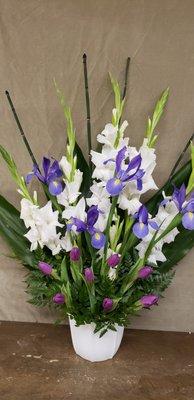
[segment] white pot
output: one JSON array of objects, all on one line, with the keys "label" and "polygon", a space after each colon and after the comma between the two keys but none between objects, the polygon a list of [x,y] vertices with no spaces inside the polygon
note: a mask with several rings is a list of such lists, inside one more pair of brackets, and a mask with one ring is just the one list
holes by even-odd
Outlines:
[{"label": "white pot", "polygon": [[76,354],[87,360],[92,362],[103,361],[113,358],[117,351],[120,345],[123,335],[124,327],[117,325],[116,326],[117,331],[108,330],[100,339],[99,337],[99,333],[94,334],[95,323],[81,325],[78,327],[75,326],[76,324],[74,320],[69,318],[71,335],[74,349]]}]

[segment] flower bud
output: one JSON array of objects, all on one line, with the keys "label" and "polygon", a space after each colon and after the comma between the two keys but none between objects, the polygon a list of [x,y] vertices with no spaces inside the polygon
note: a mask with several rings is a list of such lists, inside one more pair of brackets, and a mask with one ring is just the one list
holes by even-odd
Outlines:
[{"label": "flower bud", "polygon": [[70,252],[70,257],[71,261],[75,261],[73,262],[79,261],[81,254],[80,249],[77,247],[73,247]]},{"label": "flower bud", "polygon": [[112,308],[113,304],[113,300],[109,298],[104,298],[102,305],[105,312],[106,311],[110,311]]},{"label": "flower bud", "polygon": [[52,271],[52,266],[47,263],[46,263],[42,261],[41,260],[38,264],[38,267],[40,270],[44,275],[49,275],[47,276],[51,275]]},{"label": "flower bud", "polygon": [[138,276],[138,278],[145,279],[149,277],[152,273],[153,272],[153,268],[150,266],[146,266],[142,267],[139,271]]},{"label": "flower bud", "polygon": [[64,304],[65,300],[65,298],[63,294],[61,293],[56,293],[53,298],[53,302],[57,304]]},{"label": "flower bud", "polygon": [[152,294],[148,295],[144,295],[140,300],[140,302],[144,308],[148,308],[157,303],[159,299],[159,296]]},{"label": "flower bud", "polygon": [[84,270],[84,274],[86,281],[91,283],[92,282],[94,281],[94,274],[92,268],[85,268]]},{"label": "flower bud", "polygon": [[116,253],[114,254],[112,254],[107,260],[107,262],[108,266],[113,268],[117,266],[119,264],[120,260],[120,255]]}]

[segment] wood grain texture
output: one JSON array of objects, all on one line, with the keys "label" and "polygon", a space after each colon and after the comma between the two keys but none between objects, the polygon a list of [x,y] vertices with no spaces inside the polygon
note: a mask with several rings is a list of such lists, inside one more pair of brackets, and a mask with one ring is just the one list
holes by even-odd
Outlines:
[{"label": "wood grain texture", "polygon": [[109,398],[116,400],[194,400],[194,334],[152,331],[131,330],[125,331],[124,337],[121,347],[114,359],[101,363],[90,363],[76,356],[71,344],[69,328],[64,326],[57,327],[47,324],[1,322],[0,328],[0,400],[64,400],[68,399],[75,400],[105,400]]}]

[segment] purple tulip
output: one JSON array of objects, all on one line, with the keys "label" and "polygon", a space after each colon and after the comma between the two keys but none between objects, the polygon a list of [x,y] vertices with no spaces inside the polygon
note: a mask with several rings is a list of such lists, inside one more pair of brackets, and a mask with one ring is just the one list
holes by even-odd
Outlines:
[{"label": "purple tulip", "polygon": [[70,252],[70,257],[71,261],[75,261],[73,262],[79,261],[81,254],[80,249],[77,247],[73,247]]},{"label": "purple tulip", "polygon": [[87,282],[92,283],[94,280],[94,274],[92,268],[88,268],[90,267],[84,269],[84,275]]},{"label": "purple tulip", "polygon": [[53,298],[53,302],[57,304],[64,304],[65,300],[65,298],[63,294],[61,293],[56,293]]},{"label": "purple tulip", "polygon": [[49,191],[54,196],[58,195],[63,191],[64,185],[62,181],[62,177],[63,173],[61,169],[60,168],[58,161],[56,160],[55,159],[51,166],[51,162],[49,158],[44,157],[42,162],[43,174],[40,171],[37,165],[33,165],[33,171],[27,175],[26,179],[26,183],[28,184],[34,176],[40,181],[44,184],[48,185]]},{"label": "purple tulip", "polygon": [[146,266],[142,267],[139,271],[138,276],[138,278],[145,279],[149,277],[152,273],[153,272],[153,268],[150,266]]},{"label": "purple tulip", "polygon": [[107,260],[107,262],[108,266],[113,268],[117,266],[119,264],[120,260],[120,255],[116,253],[114,254],[112,254]]},{"label": "purple tulip", "polygon": [[106,311],[110,311],[112,309],[113,305],[113,300],[110,298],[104,298],[102,305],[105,312]]},{"label": "purple tulip", "polygon": [[52,266],[47,263],[46,263],[42,261],[41,260],[38,264],[38,267],[44,275],[49,275],[47,276],[51,275],[52,271]]},{"label": "purple tulip", "polygon": [[[128,181],[136,180],[137,184],[137,189],[140,190],[142,189],[142,178],[145,172],[141,169],[140,168],[142,160],[140,153],[136,156],[130,161],[129,162],[127,167],[123,171],[122,167],[122,163],[125,159],[127,149],[125,145],[118,153],[116,157],[115,164],[115,177],[110,179],[107,183],[106,188],[108,192],[111,196],[117,196],[121,192],[125,185]],[[114,160],[110,159],[109,159],[104,162],[105,165],[109,162],[114,162]]]},{"label": "purple tulip", "polygon": [[140,300],[141,303],[144,308],[148,308],[157,303],[159,299],[159,296],[152,294],[148,295],[144,295]]}]

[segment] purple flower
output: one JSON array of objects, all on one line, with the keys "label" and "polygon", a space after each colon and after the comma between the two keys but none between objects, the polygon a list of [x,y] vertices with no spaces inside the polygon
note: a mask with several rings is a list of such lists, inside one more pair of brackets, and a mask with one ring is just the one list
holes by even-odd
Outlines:
[{"label": "purple flower", "polygon": [[84,275],[87,282],[92,283],[94,280],[94,274],[92,268],[85,268],[84,271]]},{"label": "purple flower", "polygon": [[[136,155],[131,161],[130,160],[126,169],[122,169],[122,163],[125,159],[125,156],[127,149],[125,145],[117,154],[115,164],[116,162],[115,171],[115,177],[108,180],[107,185],[106,183],[106,188],[108,192],[111,196],[117,196],[121,192],[125,185],[128,181],[136,180],[137,184],[137,189],[140,190],[142,189],[142,178],[145,172],[144,171],[140,169],[142,159],[140,154]],[[114,162],[114,160],[110,159],[104,162],[105,165],[109,162]]]},{"label": "purple flower", "polygon": [[157,230],[158,228],[158,226],[156,222],[148,219],[148,212],[145,206],[143,205],[142,205],[139,210],[134,216],[138,221],[133,226],[133,231],[134,235],[140,239],[141,239],[148,235],[149,231],[148,225],[150,225],[153,229]]},{"label": "purple flower", "polygon": [[52,195],[59,195],[62,191],[64,187],[64,185],[62,181],[62,176],[63,174],[61,169],[60,169],[58,161],[56,160],[51,164],[51,160],[45,157],[44,156],[42,164],[43,170],[43,175],[39,170],[37,165],[33,165],[33,171],[27,175],[26,179],[26,183],[28,184],[34,176],[38,178],[38,180],[42,182],[44,184],[48,185],[49,191]]},{"label": "purple flower", "polygon": [[152,273],[153,272],[153,268],[150,266],[146,266],[142,267],[139,271],[138,276],[138,278],[145,279],[149,277]]},{"label": "purple flower", "polygon": [[41,261],[38,263],[38,267],[44,275],[51,275],[52,271],[52,266],[49,264],[42,261]]},{"label": "purple flower", "polygon": [[71,261],[75,261],[73,262],[79,261],[81,254],[80,249],[77,247],[73,247],[70,252],[70,257]]},{"label": "purple flower", "polygon": [[112,254],[107,260],[107,262],[108,266],[113,268],[117,266],[119,264],[120,260],[120,255],[116,253],[114,254]]},{"label": "purple flower", "polygon": [[103,301],[102,306],[104,310],[105,312],[106,310],[106,312],[111,310],[113,306],[113,300],[110,298],[104,298]]},{"label": "purple flower", "polygon": [[106,236],[101,232],[97,231],[92,235],[91,240],[91,242],[92,246],[96,249],[100,249],[104,247],[106,243]]},{"label": "purple flower", "polygon": [[182,223],[185,229],[192,230],[194,230],[194,200],[193,196],[190,200],[182,210],[183,215],[182,219]]},{"label": "purple flower", "polygon": [[53,298],[53,302],[57,304],[64,304],[65,300],[65,298],[63,294],[61,293],[56,293]]},{"label": "purple flower", "polygon": [[174,187],[174,191],[172,197],[172,199],[176,205],[180,213],[181,210],[182,212],[182,208],[184,201],[185,203],[186,193],[186,188],[184,184],[183,183],[179,190],[177,187]]},{"label": "purple flower", "polygon": [[152,294],[148,295],[144,295],[140,300],[141,303],[144,308],[148,308],[155,304],[157,304],[158,300],[159,300],[159,296]]}]

